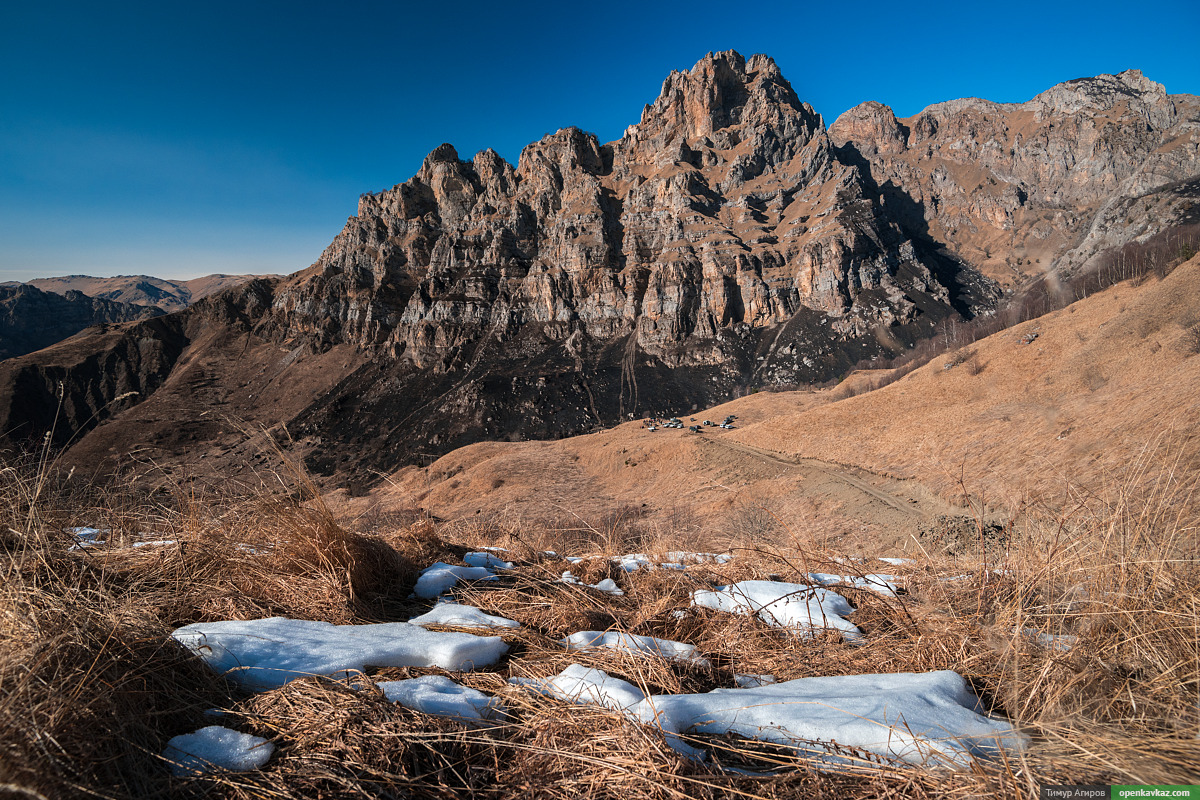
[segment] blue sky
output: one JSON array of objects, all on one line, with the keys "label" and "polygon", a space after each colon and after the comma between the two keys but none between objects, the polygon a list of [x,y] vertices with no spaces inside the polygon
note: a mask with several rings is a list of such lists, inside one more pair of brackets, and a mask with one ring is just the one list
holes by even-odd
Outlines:
[{"label": "blue sky", "polygon": [[729,49],[771,54],[798,93],[829,121],[864,99],[884,101],[905,117],[934,102],[970,95],[1020,102],[1062,80],[1138,67],[1173,93],[1200,93],[1200,68],[1191,39],[1200,25],[1200,2],[987,3],[570,3],[360,2],[53,3],[44,4],[5,2],[0,15],[0,280],[78,273],[189,277],[215,272],[291,272],[309,266],[355,210],[358,195],[407,180],[432,148],[447,140],[466,158],[489,145],[514,164],[523,146],[560,127],[577,124],[608,142],[637,120],[671,69],[688,69],[708,51]]}]

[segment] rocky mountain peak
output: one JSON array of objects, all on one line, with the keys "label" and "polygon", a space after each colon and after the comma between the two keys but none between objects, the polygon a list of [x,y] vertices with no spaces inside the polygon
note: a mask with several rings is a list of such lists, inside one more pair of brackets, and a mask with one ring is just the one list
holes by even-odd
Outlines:
[{"label": "rocky mountain peak", "polygon": [[759,53],[748,60],[735,51],[708,54],[687,72],[674,71],[668,76],[656,101],[644,108],[639,123],[627,129],[623,138],[614,144],[615,163],[635,171],[646,168],[661,169],[680,162],[699,168],[741,159],[737,177],[745,181],[772,170],[799,154],[812,140],[825,138],[822,118],[808,104],[801,101],[772,59]]},{"label": "rocky mountain peak", "polygon": [[1167,99],[1167,94],[1164,86],[1144,76],[1140,70],[1130,69],[1114,75],[1105,74],[1071,80],[1057,85],[1033,98],[1026,105],[1044,113],[1074,114],[1084,110],[1108,110],[1125,101],[1133,107],[1146,107],[1158,105]]},{"label": "rocky mountain peak", "polygon": [[867,101],[844,112],[829,128],[830,137],[840,145],[848,141],[861,142],[860,149],[864,155],[879,153],[893,154],[903,152],[907,145],[908,129],[899,123],[891,107],[875,101]]},{"label": "rocky mountain peak", "polygon": [[[1018,284],[1043,272],[1084,236],[1103,244],[1143,234],[1129,223],[1143,218],[1112,198],[1142,198],[1148,190],[1197,175],[1200,99],[1171,96],[1135,71],[1062,84],[1023,105],[968,99],[935,105],[904,121],[885,105],[869,101],[847,112],[827,131],[819,114],[799,99],[772,59],[729,52],[708,54],[689,70],[668,75],[657,98],[620,140],[606,144],[577,127],[564,127],[525,147],[515,167],[488,149],[465,161],[448,143],[433,150],[413,177],[385,191],[361,196],[358,210],[310,270],[199,306],[156,328],[147,323],[99,342],[139,399],[167,380],[166,393],[139,402],[129,421],[199,417],[195,392],[286,423],[313,472],[373,474],[408,460],[483,439],[561,436],[649,411],[712,405],[750,386],[824,381],[863,359],[895,353],[959,318],[989,312],[1000,292],[988,276]],[[33,366],[33,359],[0,372],[0,386],[37,383],[43,394],[14,406],[0,393],[0,430],[42,431],[32,415],[50,407],[61,372]],[[61,357],[79,357],[70,394],[80,407],[71,424],[91,426],[123,384],[106,376],[98,389],[87,366],[96,362],[81,340]],[[202,374],[201,363],[238,365],[227,379]],[[156,336],[161,356],[148,370],[143,339]],[[257,348],[258,368],[244,367],[246,347]],[[183,431],[162,428],[187,453]],[[104,421],[89,442],[108,442]],[[1182,121],[1173,127],[1157,124],[1163,114]]]}]

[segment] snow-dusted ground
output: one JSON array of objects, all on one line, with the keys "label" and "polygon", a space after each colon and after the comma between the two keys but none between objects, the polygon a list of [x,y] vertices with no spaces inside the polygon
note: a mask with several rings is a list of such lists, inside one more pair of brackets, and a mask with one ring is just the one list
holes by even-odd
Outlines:
[{"label": "snow-dusted ground", "polygon": [[[577,663],[547,678],[510,678],[510,683],[560,699],[618,710],[633,720],[660,728],[671,745],[690,758],[705,755],[681,739],[688,734],[737,735],[789,746],[819,762],[833,763],[843,759],[821,744],[834,743],[913,763],[964,765],[974,756],[1023,746],[1025,739],[1006,722],[987,717],[962,677],[952,671],[805,678],[778,683],[772,675],[735,675],[737,687],[697,694],[647,695],[641,687]],[[404,623],[335,626],[327,623],[279,618],[192,624],[172,634],[216,670],[250,690],[271,689],[305,675],[340,677],[372,667],[437,667],[464,671],[498,662],[508,648],[499,637],[424,630],[424,625],[518,629],[517,621],[484,613],[481,609],[442,599],[433,609]],[[814,572],[806,577],[815,585],[753,580],[692,592],[692,606],[751,616],[803,638],[827,629],[839,630],[847,643],[861,643],[862,633],[847,618],[855,609],[831,587],[857,586],[895,597],[897,577],[887,575],[847,576]],[[387,698],[414,710],[474,724],[504,715],[499,700],[441,675],[378,683]],[[254,769],[267,761],[273,747],[264,740],[215,726],[171,740],[171,760],[188,775],[208,763],[224,769]],[[644,656],[707,665],[689,643],[611,631],[579,631],[560,641],[569,650],[608,648]],[[440,597],[461,580],[497,580],[494,570],[512,568],[491,549],[464,555],[465,567],[438,562],[423,572],[417,584],[417,597]],[[670,553],[671,562],[659,563],[640,553],[612,559],[628,572],[730,559],[726,554]],[[1013,630],[1053,649],[1068,646],[1074,638]],[[623,592],[610,578],[588,587],[620,596]],[[570,572],[564,572],[562,581],[587,587]],[[676,616],[696,612],[675,609]]]},{"label": "snow-dusted ground", "polygon": [[410,619],[408,623],[421,626],[436,625],[478,628],[520,628],[520,623],[507,618],[487,614],[477,607],[459,604],[447,601],[441,601],[425,614]]},{"label": "snow-dusted ground", "polygon": [[503,707],[497,699],[465,686],[443,676],[431,675],[411,679],[377,683],[378,687],[390,701],[430,715],[454,718],[461,721],[474,722],[493,719],[503,714]]},{"label": "snow-dusted ground", "polygon": [[1009,723],[983,716],[979,702],[962,677],[953,671],[806,678],[751,688],[719,689],[700,694],[646,695],[637,687],[598,670],[572,665],[558,675],[541,680],[515,679],[509,681],[570,702],[602,705],[662,729],[675,746],[691,756],[699,753],[673,736],[691,733],[721,735],[729,733],[795,747],[804,754],[821,753],[821,744],[831,742],[914,763],[967,765],[971,756],[992,753],[1001,747],[1022,748],[1025,739]]},{"label": "snow-dusted ground", "polygon": [[754,615],[769,625],[786,629],[796,635],[808,638],[826,628],[839,630],[847,643],[861,640],[861,631],[846,618],[854,610],[842,596],[826,589],[800,584],[753,580],[719,587],[714,590],[698,590],[693,593],[693,605],[743,615]]},{"label": "snow-dusted ground", "polygon": [[583,650],[599,648],[605,648],[637,654],[664,658],[670,660],[690,662],[707,667],[709,661],[699,656],[694,645],[668,640],[619,632],[581,631],[567,637],[561,642],[570,650]]},{"label": "snow-dusted ground", "polygon": [[209,726],[191,733],[170,738],[162,756],[170,762],[173,773],[179,776],[202,774],[215,771],[246,771],[261,768],[269,759],[275,747],[266,739],[219,726]]},{"label": "snow-dusted ground", "polygon": [[172,636],[206,661],[212,669],[249,689],[277,688],[296,678],[311,675],[342,677],[350,670],[362,671],[369,667],[435,666],[451,670],[467,670],[496,663],[508,648],[499,637],[482,637],[460,632],[433,632],[407,622],[336,626],[328,623],[276,617],[249,621],[226,621],[192,624],[176,630]]}]

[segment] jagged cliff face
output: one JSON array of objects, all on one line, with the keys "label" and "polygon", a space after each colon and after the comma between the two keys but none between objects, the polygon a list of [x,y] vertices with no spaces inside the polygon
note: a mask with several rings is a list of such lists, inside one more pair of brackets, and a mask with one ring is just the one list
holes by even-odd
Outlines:
[{"label": "jagged cliff face", "polygon": [[[305,280],[280,290],[274,305],[275,324],[283,336],[314,337],[325,343],[349,342],[432,371],[453,368],[465,347],[484,337],[503,341],[534,329],[548,341],[565,342],[573,337],[599,344],[630,336],[627,346],[671,367],[723,364],[744,346],[742,328],[757,332],[787,323],[799,312],[808,313],[829,335],[795,351],[782,370],[798,381],[824,378],[835,363],[819,363],[835,341],[866,337],[873,328],[889,328],[954,316],[962,287],[942,282],[920,252],[880,210],[856,166],[840,161],[817,113],[798,99],[771,59],[726,53],[708,57],[688,73],[672,73],[657,100],[620,140],[602,146],[593,135],[569,127],[525,148],[515,169],[489,149],[464,162],[449,144],[434,151],[411,181],[360,200],[359,209]],[[967,313],[993,299],[981,284],[957,309]]]},{"label": "jagged cliff face", "polygon": [[[651,411],[686,413],[757,385],[824,380],[864,357],[897,352],[944,322],[988,311],[1000,294],[981,269],[1004,281],[1083,257],[1103,219],[1116,219],[1140,191],[1172,186],[1196,172],[1196,98],[1171,97],[1135,72],[1064,84],[1024,104],[1003,106],[973,99],[940,104],[907,121],[877,103],[853,108],[827,132],[819,115],[799,99],[769,57],[711,53],[688,72],[669,75],[660,95],[618,141],[602,145],[593,135],[568,127],[526,147],[515,167],[488,149],[464,161],[450,144],[435,149],[410,181],[360,199],[359,209],[313,267],[281,281],[261,281],[205,299],[156,328],[142,324],[0,365],[0,430],[37,432],[30,396],[49,402],[60,380],[74,398],[58,438],[100,424],[71,448],[76,462],[101,463],[150,440],[159,463],[201,458],[218,471],[241,462],[245,427],[263,427],[318,474],[368,483],[371,475],[481,439],[555,437]],[[140,394],[108,407],[121,385]]]},{"label": "jagged cliff face", "polygon": [[972,98],[937,104],[908,119],[898,120],[889,107],[870,101],[846,112],[829,129],[847,159],[861,164],[889,208],[911,236],[944,243],[950,252],[1004,283],[1013,284],[1051,269],[1077,270],[1102,251],[1188,219],[1194,208],[1190,189],[1180,185],[1200,173],[1200,97],[1167,94],[1165,88],[1134,71],[1075,80],[1057,86],[1022,104],[1003,104]]}]

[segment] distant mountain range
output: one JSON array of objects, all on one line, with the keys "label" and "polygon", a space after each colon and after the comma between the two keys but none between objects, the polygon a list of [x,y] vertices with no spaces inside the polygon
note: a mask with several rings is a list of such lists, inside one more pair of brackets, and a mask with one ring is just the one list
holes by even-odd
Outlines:
[{"label": "distant mountain range", "polygon": [[992,312],[1006,292],[1047,273],[1085,270],[1104,250],[1200,217],[1200,97],[1170,94],[1136,70],[1070,81],[1017,105],[967,99],[937,104],[906,120],[874,101],[849,110],[830,126],[793,89],[770,58],[725,51],[667,77],[659,96],[619,140],[605,144],[578,128],[565,128],[527,146],[514,167],[489,148],[464,161],[448,143],[435,149],[410,180],[359,200],[358,211],[312,267],[285,278],[254,280],[201,299],[180,312],[94,332],[0,365],[0,429],[16,439],[49,429],[61,380],[66,389],[56,435],[81,463],[100,464],[140,447],[160,463],[201,458],[218,470],[243,461],[244,425],[267,427],[317,474],[361,482],[401,465],[480,440],[561,437],[648,412],[711,406],[754,387],[826,381],[862,358],[895,354],[952,322]]},{"label": "distant mountain range", "polygon": [[105,277],[101,278],[79,275],[45,278],[27,281],[26,285],[61,295],[75,290],[87,296],[134,305],[153,306],[168,312],[181,310],[197,300],[221,290],[244,282],[254,277],[278,277],[274,276],[258,276],[213,274],[189,280],[172,280],[143,275]]},{"label": "distant mountain range", "polygon": [[256,277],[216,274],[185,281],[170,280],[141,275],[100,278],[78,275],[37,279],[23,283],[7,282],[0,284],[0,360],[40,350],[92,326],[144,319],[183,309],[198,299]]}]

